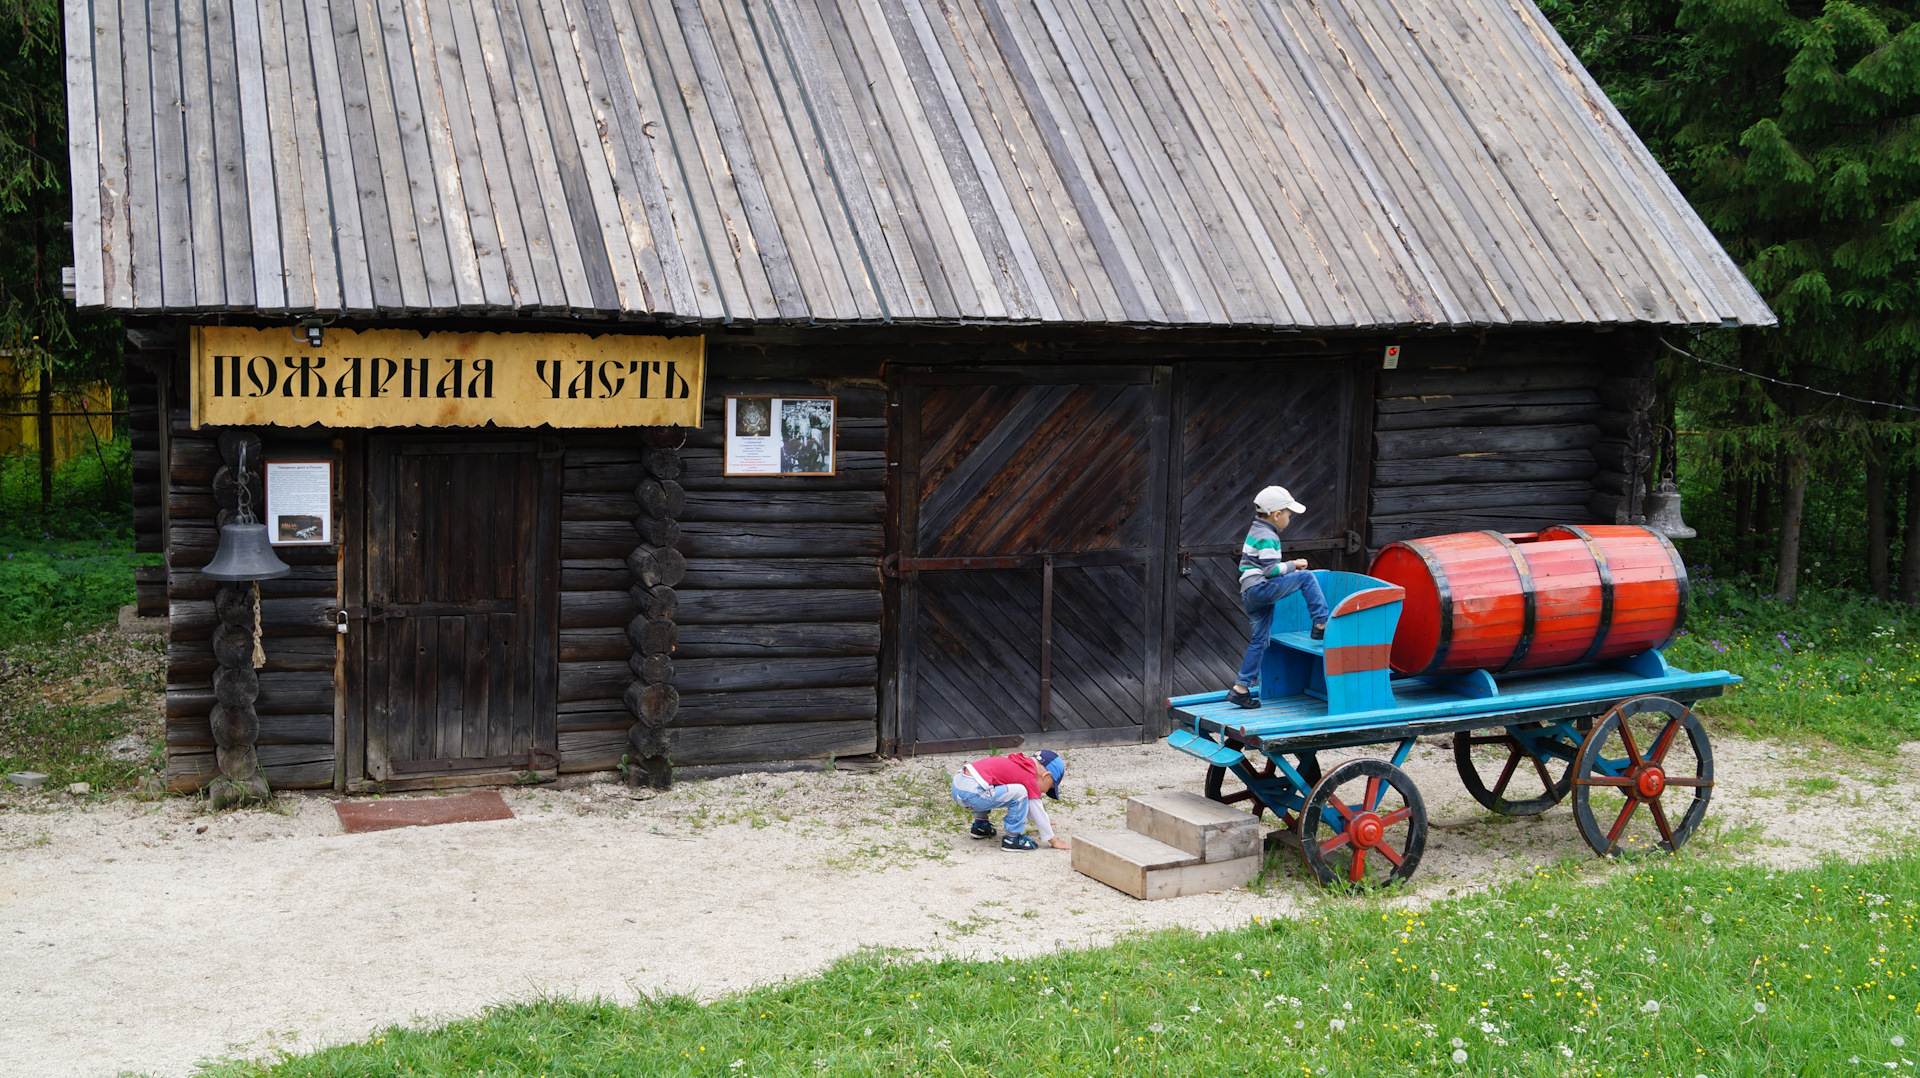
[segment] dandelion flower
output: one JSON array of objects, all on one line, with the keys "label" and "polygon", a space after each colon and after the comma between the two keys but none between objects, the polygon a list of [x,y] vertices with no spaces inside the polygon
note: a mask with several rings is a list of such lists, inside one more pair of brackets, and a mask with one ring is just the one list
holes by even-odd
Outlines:
[{"label": "dandelion flower", "polygon": [[1346,1024],[1345,1019],[1335,1018],[1329,1021],[1330,1029],[1336,1032],[1344,1031]]},{"label": "dandelion flower", "polygon": [[1715,919],[1711,912],[1703,912],[1700,919],[1703,924],[1712,925]]},{"label": "dandelion flower", "polygon": [[1462,1038],[1458,1037],[1451,1038],[1452,1047],[1459,1049],[1464,1047],[1464,1042]]},{"label": "dandelion flower", "polygon": [[1152,1024],[1148,1027],[1149,1031],[1156,1034],[1163,1032],[1164,1028],[1162,1023],[1157,1022]]},{"label": "dandelion flower", "polygon": [[1657,1015],[1660,1011],[1660,1005],[1658,1001],[1650,1000],[1644,1003],[1641,1009],[1643,1013],[1651,1015]]},{"label": "dandelion flower", "polygon": [[1434,971],[1430,973],[1430,980],[1436,983],[1441,979],[1437,971]]},{"label": "dandelion flower", "polygon": [[1766,1003],[1759,1001],[1753,1002],[1753,1009],[1756,1014],[1765,1014],[1767,1010]]},{"label": "dandelion flower", "polygon": [[1467,1059],[1467,1052],[1463,1049],[1456,1049],[1451,1056],[1454,1063],[1459,1064],[1464,1064]]},{"label": "dandelion flower", "polygon": [[1564,1058],[1572,1058],[1574,1054],[1574,1050],[1570,1047],[1562,1045],[1559,1049]]},{"label": "dandelion flower", "polygon": [[1353,1008],[1353,1004],[1349,1001],[1347,1002],[1343,1002],[1343,1009],[1350,1012]]},{"label": "dandelion flower", "polygon": [[1904,1047],[1906,1042],[1903,1036],[1895,1035],[1890,1040],[1891,1045],[1897,1048]]}]

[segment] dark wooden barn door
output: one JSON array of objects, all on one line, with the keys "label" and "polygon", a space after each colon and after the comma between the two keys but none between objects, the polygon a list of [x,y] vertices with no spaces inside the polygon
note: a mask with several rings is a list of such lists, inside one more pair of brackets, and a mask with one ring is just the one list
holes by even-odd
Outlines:
[{"label": "dark wooden barn door", "polygon": [[902,749],[924,751],[1011,743],[1012,737],[1048,733],[1065,742],[1135,739],[1154,723],[1164,620],[1164,505],[1167,383],[1165,370],[1131,368],[1087,371],[910,374],[905,382],[900,552],[894,570],[902,579],[898,719]]},{"label": "dark wooden barn door", "polygon": [[1366,455],[1371,413],[1369,366],[1362,360],[1278,364],[1191,364],[1182,370],[1178,409],[1180,460],[1178,543],[1169,693],[1176,695],[1227,688],[1247,643],[1247,620],[1239,598],[1236,566],[1257,491],[1270,484],[1283,485],[1308,508],[1282,536],[1287,555],[1306,557],[1315,568],[1364,569]]},{"label": "dark wooden barn door", "polygon": [[441,443],[375,437],[369,440],[364,671],[368,775],[380,781],[555,767],[557,608],[555,594],[557,562],[553,493],[558,487],[557,460],[543,460],[537,443],[512,441]]}]

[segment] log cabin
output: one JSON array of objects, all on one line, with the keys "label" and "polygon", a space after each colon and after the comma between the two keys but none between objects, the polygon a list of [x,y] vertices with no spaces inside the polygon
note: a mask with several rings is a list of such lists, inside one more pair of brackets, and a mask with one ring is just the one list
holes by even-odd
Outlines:
[{"label": "log cabin", "polygon": [[[1318,566],[1359,570],[1379,545],[1422,533],[1631,519],[1644,492],[1658,339],[1698,327],[1772,325],[1765,305],[1531,0],[472,0],[67,1],[75,303],[125,321],[139,549],[166,555],[138,579],[141,611],[169,618],[166,731],[170,783],[371,790],[524,781],[613,769],[658,784],[680,769],[995,747],[1137,742],[1164,733],[1166,697],[1225,685],[1246,637],[1233,570],[1255,490],[1281,482],[1308,505],[1286,543]],[[225,587],[202,572],[242,507],[263,513],[286,576]]]}]

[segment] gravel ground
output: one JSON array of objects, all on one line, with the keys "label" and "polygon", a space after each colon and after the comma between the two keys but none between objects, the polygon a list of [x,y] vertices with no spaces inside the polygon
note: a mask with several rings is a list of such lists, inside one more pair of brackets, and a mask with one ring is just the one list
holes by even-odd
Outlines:
[{"label": "gravel ground", "polygon": [[[0,1071],[50,1076],[190,1073],[197,1060],[309,1048],[359,1037],[390,1023],[426,1022],[541,993],[597,993],[623,1000],[662,988],[710,996],[809,973],[864,947],[961,956],[1019,955],[1100,944],[1123,934],[1171,926],[1213,929],[1296,912],[1318,900],[1294,870],[1249,889],[1144,904],[1072,872],[1066,852],[1009,853],[966,837],[943,788],[959,758],[924,758],[870,772],[748,774],[687,784],[654,796],[604,781],[505,792],[516,820],[343,835],[327,795],[282,795],[272,807],[208,815],[195,801],[77,800],[58,794],[0,794]],[[1720,785],[1708,823],[1687,852],[1791,866],[1897,848],[1920,826],[1920,744],[1888,760],[1809,759],[1802,747],[1718,738]],[[1385,901],[1414,903],[1489,884],[1562,857],[1588,857],[1564,805],[1531,820],[1489,817],[1462,792],[1447,751],[1422,744],[1408,764],[1436,822],[1415,888]],[[1202,767],[1162,746],[1074,750],[1056,825],[1064,835],[1123,826],[1125,797],[1161,789],[1200,789]]]}]

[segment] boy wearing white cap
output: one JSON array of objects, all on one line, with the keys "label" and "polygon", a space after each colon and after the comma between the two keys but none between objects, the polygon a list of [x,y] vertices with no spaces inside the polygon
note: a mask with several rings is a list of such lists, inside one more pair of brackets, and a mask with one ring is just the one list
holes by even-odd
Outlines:
[{"label": "boy wearing white cap", "polygon": [[1313,640],[1323,639],[1330,610],[1318,581],[1308,569],[1306,559],[1284,560],[1279,533],[1289,526],[1293,515],[1306,510],[1284,487],[1268,486],[1255,497],[1256,516],[1245,539],[1240,562],[1240,586],[1243,606],[1250,620],[1250,642],[1227,700],[1242,708],[1258,707],[1249,689],[1258,679],[1261,663],[1269,639],[1274,607],[1278,600],[1297,591],[1301,592],[1311,615]]}]

